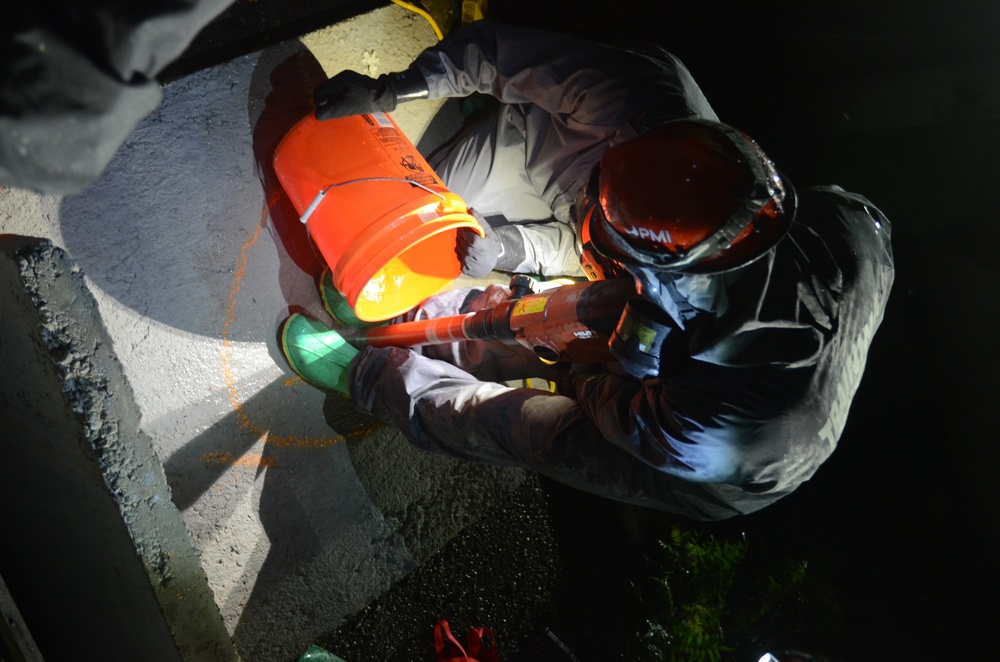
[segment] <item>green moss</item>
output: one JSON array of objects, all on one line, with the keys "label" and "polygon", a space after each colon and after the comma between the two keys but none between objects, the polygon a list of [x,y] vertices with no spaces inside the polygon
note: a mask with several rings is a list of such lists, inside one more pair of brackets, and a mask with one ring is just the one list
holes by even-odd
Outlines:
[{"label": "green moss", "polygon": [[660,542],[650,583],[641,593],[649,615],[645,630],[639,637],[637,659],[671,662],[720,662],[742,658],[775,644],[827,646],[840,630],[839,612],[831,591],[821,577],[809,571],[807,562],[769,550],[765,545],[752,545],[745,537],[729,542],[698,531],[673,527],[668,539]]}]

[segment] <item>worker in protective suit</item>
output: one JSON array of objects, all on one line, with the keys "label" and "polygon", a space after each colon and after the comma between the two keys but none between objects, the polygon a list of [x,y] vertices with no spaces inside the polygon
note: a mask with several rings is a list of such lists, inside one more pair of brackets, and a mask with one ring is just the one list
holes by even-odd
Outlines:
[{"label": "worker in protective suit", "polygon": [[[319,119],[394,109],[404,99],[485,94],[500,100],[495,111],[467,126],[431,160],[447,187],[463,196],[486,223],[485,239],[468,230],[457,246],[466,273],[479,277],[492,270],[535,274],[634,278],[638,294],[626,307],[611,349],[617,360],[606,365],[544,366],[529,350],[493,342],[472,342],[412,349],[367,347],[358,351],[316,319],[294,314],[282,329],[283,349],[291,367],[313,385],[348,394],[360,409],[394,425],[421,448],[459,458],[531,468],[567,484],[610,498],[708,520],[753,512],[788,494],[812,475],[837,445],[893,280],[889,221],[866,199],[831,185],[795,191],[753,140],[720,121],[682,63],[666,52],[623,50],[550,33],[478,21],[423,52],[407,71],[374,79],[347,71],[315,90]],[[450,291],[428,299],[410,317],[439,317],[493,305],[508,295],[504,287]],[[554,378],[558,393],[505,386],[502,382],[530,375]],[[337,298],[327,278],[324,301]]]}]

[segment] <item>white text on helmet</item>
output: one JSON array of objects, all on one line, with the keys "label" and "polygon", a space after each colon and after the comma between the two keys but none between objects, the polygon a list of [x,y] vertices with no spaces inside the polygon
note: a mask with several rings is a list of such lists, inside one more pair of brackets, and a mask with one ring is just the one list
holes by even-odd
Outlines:
[{"label": "white text on helmet", "polygon": [[638,227],[630,225],[625,225],[622,230],[630,236],[645,240],[650,240],[662,244],[672,244],[673,242],[671,235],[667,229],[662,229],[658,231],[654,231],[646,227]]}]

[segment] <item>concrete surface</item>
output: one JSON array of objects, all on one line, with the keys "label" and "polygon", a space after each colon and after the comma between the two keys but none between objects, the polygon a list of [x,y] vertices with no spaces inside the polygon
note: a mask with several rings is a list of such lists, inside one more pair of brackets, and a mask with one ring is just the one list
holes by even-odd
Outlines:
[{"label": "concrete surface", "polygon": [[[283,660],[301,651],[404,575],[478,515],[480,504],[517,486],[523,475],[515,470],[484,469],[431,458],[407,447],[396,432],[358,418],[345,398],[329,398],[295,378],[282,361],[275,337],[279,323],[294,309],[325,315],[313,284],[320,267],[270,169],[270,154],[279,139],[311,106],[311,88],[326,75],[347,67],[376,74],[405,67],[435,36],[426,20],[393,4],[358,18],[191,75],[165,87],[163,104],[131,134],[102,177],[81,194],[60,199],[7,189],[0,191],[1,232],[48,237],[77,261],[94,296],[141,413],[142,426],[165,467],[176,504],[193,539],[226,626],[244,660]],[[443,138],[437,103],[404,106],[393,118],[424,149]],[[435,498],[445,488],[450,498]]]}]

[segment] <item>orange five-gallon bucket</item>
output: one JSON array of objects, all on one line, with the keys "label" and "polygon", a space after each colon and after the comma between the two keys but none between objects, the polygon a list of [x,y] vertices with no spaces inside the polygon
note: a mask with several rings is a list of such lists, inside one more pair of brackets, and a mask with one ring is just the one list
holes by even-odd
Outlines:
[{"label": "orange five-gallon bucket", "polygon": [[458,230],[464,227],[483,232],[462,199],[446,187],[391,118],[382,112],[323,121],[316,120],[312,114],[299,121],[284,137],[275,152],[274,165],[279,180],[308,229],[309,236],[332,271],[334,285],[347,300],[359,319],[366,321],[382,321],[408,311],[428,297],[445,289],[462,271],[455,249]]}]

